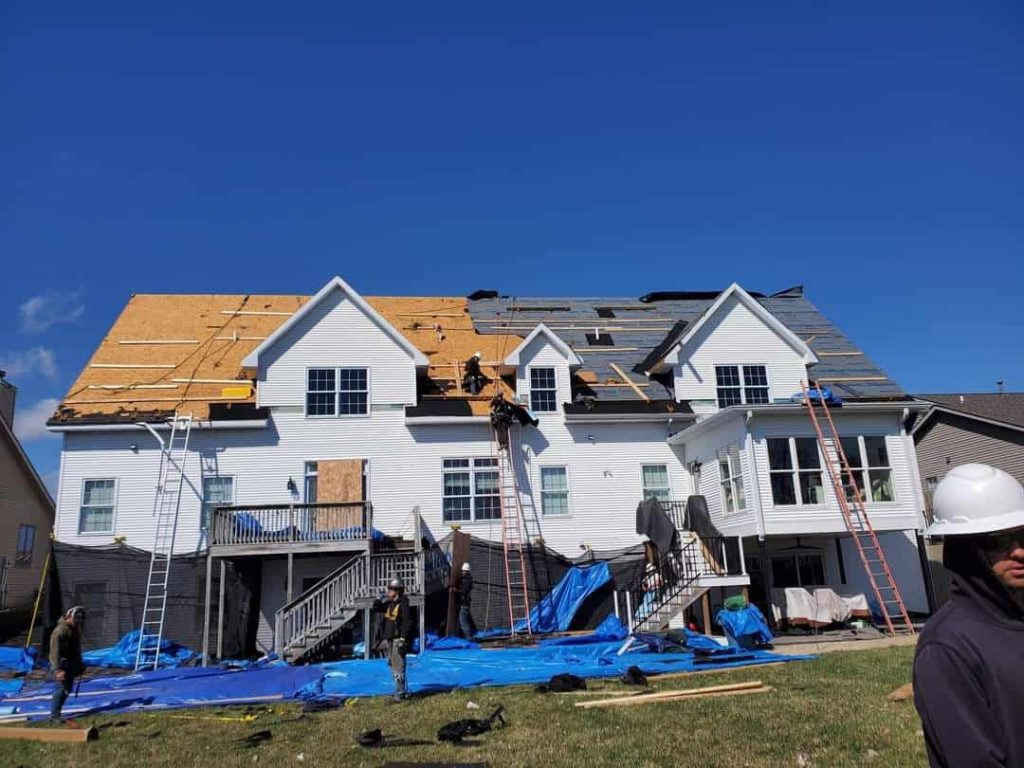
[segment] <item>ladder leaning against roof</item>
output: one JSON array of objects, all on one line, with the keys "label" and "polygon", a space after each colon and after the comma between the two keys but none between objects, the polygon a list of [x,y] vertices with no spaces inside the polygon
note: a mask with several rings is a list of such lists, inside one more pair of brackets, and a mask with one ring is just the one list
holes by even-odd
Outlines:
[{"label": "ladder leaning against roof", "polygon": [[[838,504],[863,565],[889,635],[895,636],[897,629],[894,621],[903,623],[899,631],[914,633],[914,628],[897,585],[866,510],[862,491],[849,464],[842,442],[821,389],[816,383],[809,387],[802,384],[803,402],[807,408]],[[811,391],[816,392],[816,399],[821,411],[821,419],[816,410],[816,404],[811,398]],[[826,427],[831,446],[826,440]]]},{"label": "ladder leaning against roof", "polygon": [[144,659],[144,651],[153,651],[152,669],[159,666],[159,653],[167,604],[169,580],[189,439],[193,421],[192,416],[175,414],[169,421],[170,435],[166,443],[149,425],[145,425],[161,444],[161,461],[154,502],[155,530],[135,663],[136,670],[149,663]]},{"label": "ladder leaning against roof", "polygon": [[523,512],[513,457],[512,436],[513,430],[510,424],[508,443],[504,448],[494,436],[497,452],[500,510],[502,525],[502,539],[511,635],[515,635],[524,632],[532,635],[526,559],[528,544],[524,531]]}]

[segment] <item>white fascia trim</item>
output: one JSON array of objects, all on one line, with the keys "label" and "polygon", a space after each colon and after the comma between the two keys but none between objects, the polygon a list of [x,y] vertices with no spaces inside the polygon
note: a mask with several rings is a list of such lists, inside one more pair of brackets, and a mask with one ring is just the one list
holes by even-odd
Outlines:
[{"label": "white fascia trim", "polygon": [[297,323],[335,289],[339,290],[362,312],[384,331],[394,342],[411,356],[416,366],[424,367],[429,364],[428,358],[396,329],[339,276],[335,276],[305,304],[291,316],[243,359],[243,367],[257,368],[260,354],[270,349]]},{"label": "white fascia trim", "polygon": [[565,357],[570,367],[577,367],[582,365],[582,361],[573,349],[542,323],[536,326],[530,333],[505,359],[505,364],[514,367],[519,367],[521,354],[537,336],[543,334],[557,351]]},{"label": "white fascia trim", "polygon": [[490,424],[490,416],[422,416],[420,417],[406,417],[405,422],[406,426],[431,426],[454,425],[481,424]]},{"label": "white fascia trim", "polygon": [[916,435],[925,424],[930,421],[933,414],[939,412],[960,417],[971,420],[1016,431],[1024,431],[1024,426],[1021,426],[998,420],[966,413],[952,408],[931,403],[928,401],[923,401],[929,408],[928,413],[917,423],[911,431],[911,435]]},{"label": "white fascia trim", "polygon": [[766,325],[774,331],[799,353],[806,365],[816,365],[820,360],[806,342],[791,330],[738,284],[734,282],[716,298],[712,304],[693,325],[687,328],[684,334],[658,364],[651,369],[656,372],[662,363],[678,364],[680,350],[690,342],[700,330],[718,311],[730,297],[734,296]]},{"label": "white fascia trim", "polygon": [[623,423],[656,422],[693,421],[697,417],[693,414],[665,413],[656,413],[653,414],[565,414],[565,423]]},{"label": "white fascia trim", "polygon": [[[745,415],[749,417],[769,415],[780,415],[806,413],[806,407],[802,404],[790,403],[759,405],[737,405],[724,408],[669,438],[668,444],[682,444],[705,431],[718,425],[730,417],[736,415]],[[834,417],[850,412],[859,413],[885,413],[926,410],[929,405],[918,401],[896,401],[892,402],[845,403],[840,406],[833,406],[830,410]]]},{"label": "white fascia trim", "polygon": [[[119,424],[79,424],[53,425],[47,426],[47,430],[55,433],[132,431],[143,427],[143,423],[121,423]],[[268,427],[269,419],[253,419],[251,420],[207,421],[196,420],[193,424],[192,429],[213,430],[244,429],[260,429]],[[150,428],[158,430],[171,428],[166,422],[147,422]]]}]

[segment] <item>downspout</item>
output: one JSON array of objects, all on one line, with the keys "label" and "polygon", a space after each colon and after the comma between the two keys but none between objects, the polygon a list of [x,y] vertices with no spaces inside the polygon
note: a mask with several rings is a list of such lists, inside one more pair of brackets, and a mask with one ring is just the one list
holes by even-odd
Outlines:
[{"label": "downspout", "polygon": [[754,417],[753,411],[748,410],[744,422],[745,438],[746,444],[745,449],[750,470],[754,493],[755,521],[757,528],[758,541],[764,542],[765,537],[765,525],[761,497],[760,481],[758,476],[756,460],[753,448],[753,438],[749,427]]}]

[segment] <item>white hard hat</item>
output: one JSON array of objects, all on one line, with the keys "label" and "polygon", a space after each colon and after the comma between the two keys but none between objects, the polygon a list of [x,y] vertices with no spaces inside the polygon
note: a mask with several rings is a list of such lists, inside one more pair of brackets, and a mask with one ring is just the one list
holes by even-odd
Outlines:
[{"label": "white hard hat", "polygon": [[929,536],[978,534],[1009,530],[1024,526],[1024,487],[1005,471],[985,464],[973,463],[955,467],[940,481],[933,495],[934,520],[927,530]]},{"label": "white hard hat", "polygon": [[473,354],[473,357],[478,358],[482,358],[482,353],[479,351],[478,351]]},{"label": "white hard hat", "polygon": [[467,561],[462,564],[461,569],[463,572],[467,572],[471,570],[471,567],[469,562]]}]

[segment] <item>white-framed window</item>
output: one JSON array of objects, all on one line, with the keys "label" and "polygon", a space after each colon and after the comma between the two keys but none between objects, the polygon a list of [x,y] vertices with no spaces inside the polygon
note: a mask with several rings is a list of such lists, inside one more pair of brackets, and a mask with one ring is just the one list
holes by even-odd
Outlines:
[{"label": "white-framed window", "polygon": [[723,504],[726,514],[746,509],[747,504],[738,448],[731,445],[727,450],[718,453],[718,461]]},{"label": "white-framed window", "polygon": [[768,377],[766,365],[717,365],[715,368],[717,401],[720,408],[742,404],[766,404],[770,402]]},{"label": "white-framed window", "polygon": [[112,533],[114,528],[114,518],[116,503],[116,491],[117,481],[113,478],[104,478],[100,479],[87,479],[83,480],[79,520],[79,533],[85,534],[102,533]]},{"label": "white-framed window", "polygon": [[16,545],[15,562],[16,566],[26,567],[31,565],[33,555],[36,532],[36,525],[21,524],[18,529]]},{"label": "white-framed window", "polygon": [[825,502],[821,460],[816,439],[807,437],[767,438],[770,479],[774,505],[821,505]]},{"label": "white-framed window", "polygon": [[775,553],[771,554],[772,578],[773,587],[779,588],[823,586],[826,582],[824,559],[822,554],[817,551],[804,549],[781,553]]},{"label": "white-framed window", "polygon": [[234,476],[206,476],[202,480],[203,497],[201,519],[201,529],[208,530],[210,526],[214,509],[219,506],[229,506],[234,504]]},{"label": "white-framed window", "polygon": [[642,464],[641,471],[642,499],[655,498],[662,504],[666,504],[671,501],[671,491],[668,467],[664,464]]},{"label": "white-framed window", "polygon": [[536,413],[556,412],[558,407],[557,400],[557,383],[555,367],[539,367],[530,369],[530,410]]},{"label": "white-framed window", "polygon": [[548,517],[566,516],[571,513],[570,504],[570,498],[567,467],[562,466],[548,466],[540,468],[541,507],[543,516]]},{"label": "white-framed window", "polygon": [[318,489],[318,462],[313,461],[309,461],[304,463],[304,485],[303,489],[304,493],[303,497],[306,504],[313,504],[317,503]]},{"label": "white-framed window", "polygon": [[493,457],[483,458],[452,458],[443,460],[443,478],[442,509],[443,519],[445,523],[497,520],[501,517],[500,492],[497,459]]},{"label": "white-framed window", "polygon": [[855,500],[854,483],[860,492],[861,499],[866,503],[882,503],[895,501],[891,466],[888,455],[885,436],[864,436],[841,437],[841,443],[852,473],[852,478],[842,472],[842,481],[848,500]]},{"label": "white-framed window", "polygon": [[367,368],[311,368],[307,370],[306,393],[306,415],[312,417],[339,416],[360,416],[367,415],[369,411],[369,373]]}]

